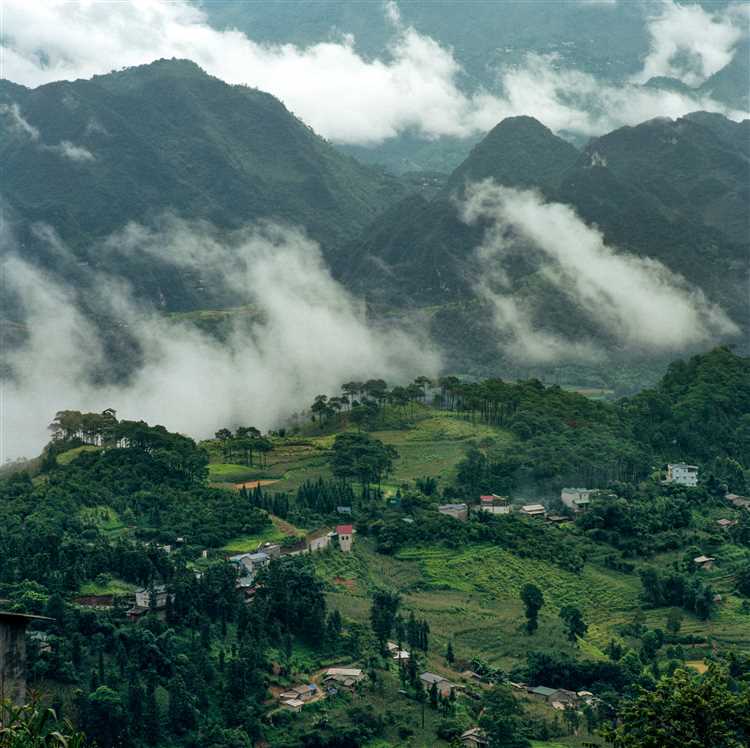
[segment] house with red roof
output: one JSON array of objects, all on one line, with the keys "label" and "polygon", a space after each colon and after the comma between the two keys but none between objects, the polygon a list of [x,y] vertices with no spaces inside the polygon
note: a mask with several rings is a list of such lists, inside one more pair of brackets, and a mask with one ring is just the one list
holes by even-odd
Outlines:
[{"label": "house with red roof", "polygon": [[338,540],[339,546],[342,552],[348,552],[352,549],[354,530],[353,525],[349,524],[344,525],[338,525],[336,528],[336,533]]}]

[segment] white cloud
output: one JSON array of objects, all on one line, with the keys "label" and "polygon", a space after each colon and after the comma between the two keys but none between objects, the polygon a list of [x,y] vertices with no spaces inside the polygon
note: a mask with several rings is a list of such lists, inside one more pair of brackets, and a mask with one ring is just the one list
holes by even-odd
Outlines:
[{"label": "white cloud", "polygon": [[591,359],[593,348],[584,341],[567,340],[535,328],[533,310],[528,305],[530,301],[515,296],[504,268],[507,260],[518,253],[533,258],[542,278],[566,296],[605,333],[627,348],[655,351],[675,351],[737,333],[738,329],[721,309],[658,261],[620,252],[605,243],[602,233],[596,228],[585,224],[572,208],[564,204],[547,202],[536,192],[503,187],[488,180],[469,187],[462,209],[463,219],[470,223],[489,219],[491,223],[478,254],[481,270],[477,285],[480,295],[494,305],[498,330],[508,338],[507,347],[516,358],[534,361],[548,361],[563,358]]},{"label": "white cloud", "polygon": [[55,153],[70,160],[80,162],[87,161],[91,161],[95,159],[94,153],[82,146],[76,145],[67,140],[63,140],[59,144],[51,146],[43,146],[44,149]]},{"label": "white cloud", "polygon": [[219,31],[209,26],[203,11],[183,0],[168,3],[151,0],[112,3],[28,2],[24,0],[5,0],[6,46],[4,50],[6,77],[32,87],[57,79],[74,79],[172,56],[192,59],[208,72],[228,82],[252,85],[275,95],[321,135],[341,143],[375,143],[412,129],[428,137],[465,136],[486,131],[504,117],[521,114],[533,115],[555,130],[573,130],[588,136],[660,115],[676,117],[700,108],[740,117],[710,98],[640,89],[636,86],[611,86],[576,70],[559,70],[555,58],[530,55],[524,65],[499,71],[497,90],[466,93],[458,85],[461,66],[450,49],[402,22],[396,3],[388,2],[384,10],[393,30],[387,54],[368,60],[358,53],[353,37],[301,47],[290,44],[258,44],[236,30]]},{"label": "white cloud", "polygon": [[648,31],[651,39],[649,52],[644,62],[643,70],[636,77],[637,82],[644,82],[653,77],[664,76],[676,78],[691,86],[696,86],[728,64],[733,58],[735,46],[747,32],[747,5],[739,4],[716,9],[713,13],[696,4],[682,4],[669,0],[664,0],[657,15],[648,20]]},{"label": "white cloud", "polygon": [[[6,287],[20,294],[26,311],[29,339],[21,349],[11,350],[4,359],[16,376],[5,384],[5,422],[0,429],[0,451],[10,458],[37,453],[48,437],[44,429],[56,411],[65,408],[97,411],[113,406],[123,418],[144,419],[201,438],[228,424],[251,423],[265,429],[277,425],[293,412],[307,406],[318,392],[335,392],[343,381],[378,376],[397,381],[421,373],[436,374],[440,360],[418,332],[408,332],[395,325],[383,329],[368,322],[363,307],[329,276],[317,245],[297,231],[268,224],[222,238],[211,226],[166,218],[158,231],[132,224],[97,249],[102,253],[157,253],[195,271],[227,269],[222,279],[231,288],[244,293],[257,312],[252,318],[238,319],[224,343],[192,326],[162,315],[134,300],[126,284],[103,274],[92,275],[86,302],[118,319],[124,335],[134,335],[143,354],[143,363],[126,384],[97,384],[91,380],[92,371],[107,359],[92,325],[78,309],[74,291],[13,255],[5,255]],[[49,238],[50,248],[64,254],[68,251],[50,229],[42,227],[37,236]]]},{"label": "white cloud", "polygon": [[63,140],[54,145],[43,144],[40,130],[28,122],[22,114],[19,105],[15,102],[0,104],[0,114],[4,117],[8,127],[13,131],[35,143],[39,149],[55,153],[73,161],[90,161],[95,159],[94,154],[86,148],[75,144],[67,140]]},{"label": "white cloud", "polygon": [[13,102],[0,105],[0,114],[4,116],[8,127],[13,131],[33,141],[39,140],[40,136],[39,130],[28,122],[23,116],[17,103]]}]

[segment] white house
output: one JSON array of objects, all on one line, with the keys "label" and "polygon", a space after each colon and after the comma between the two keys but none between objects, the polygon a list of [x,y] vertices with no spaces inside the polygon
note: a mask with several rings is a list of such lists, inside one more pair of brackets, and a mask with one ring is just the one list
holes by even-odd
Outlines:
[{"label": "white house", "polygon": [[667,465],[667,482],[687,486],[696,486],[698,482],[698,466],[681,463],[675,463]]},{"label": "white house", "polygon": [[546,514],[546,510],[544,506],[538,503],[523,505],[520,510],[520,514],[527,516],[534,517],[540,517],[544,518]]},{"label": "white house", "polygon": [[336,535],[338,539],[338,542],[341,552],[350,552],[353,544],[353,536],[355,532],[353,525],[349,524],[347,525],[338,525],[336,528]]}]

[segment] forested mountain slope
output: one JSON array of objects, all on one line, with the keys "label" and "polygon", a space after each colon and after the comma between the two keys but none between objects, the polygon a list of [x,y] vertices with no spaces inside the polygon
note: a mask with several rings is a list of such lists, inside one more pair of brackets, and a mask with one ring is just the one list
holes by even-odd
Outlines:
[{"label": "forested mountain slope", "polygon": [[[28,227],[34,222],[48,222],[79,255],[79,259],[96,264],[96,256],[84,256],[88,245],[131,221],[146,221],[166,210],[191,219],[207,219],[221,227],[235,227],[260,218],[271,218],[302,226],[328,250],[349,239],[404,191],[399,181],[340,153],[308,128],[271,95],[247,87],[227,85],[186,60],[165,60],[85,80],[49,84],[32,90],[4,81],[0,85],[0,158],[3,164],[2,196],[10,219],[17,219],[19,237],[29,255],[35,252],[35,240]],[[181,292],[164,284],[167,306],[191,306]],[[120,271],[137,281],[142,270],[125,267]]]}]

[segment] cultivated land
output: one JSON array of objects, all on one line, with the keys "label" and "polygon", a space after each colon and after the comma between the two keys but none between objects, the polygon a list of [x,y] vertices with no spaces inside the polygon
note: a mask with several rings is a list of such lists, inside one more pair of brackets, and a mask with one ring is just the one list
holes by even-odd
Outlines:
[{"label": "cultivated land", "polygon": [[[371,541],[358,537],[353,554],[327,553],[316,555],[316,569],[330,585],[329,601],[349,618],[365,622],[369,612],[369,596],[375,587],[389,586],[403,594],[405,607],[419,612],[429,620],[436,642],[435,651],[442,652],[449,637],[462,657],[479,657],[504,670],[522,662],[527,651],[546,647],[577,653],[566,641],[557,613],[563,605],[577,605],[583,612],[590,629],[578,652],[603,659],[603,650],[612,638],[619,639],[616,627],[630,622],[642,606],[637,568],[647,565],[667,566],[681,557],[680,551],[645,560],[631,559],[637,570],[629,575],[606,567],[602,561],[609,551],[595,547],[580,573],[571,572],[543,560],[520,557],[503,548],[478,546],[462,548],[429,547],[401,549],[394,558],[376,553]],[[439,488],[451,483],[456,466],[470,446],[511,445],[515,437],[508,431],[468,420],[458,414],[415,404],[405,409],[386,408],[382,425],[369,434],[398,449],[399,457],[383,485],[386,499],[402,484],[426,476],[437,478]],[[264,491],[294,491],[305,481],[331,477],[327,459],[335,434],[315,424],[303,424],[295,436],[274,439],[274,450],[267,455],[265,467],[244,468],[253,478],[273,479]],[[723,598],[711,619],[703,622],[685,611],[681,631],[750,650],[750,622],[740,610],[741,598],[732,594],[734,579],[719,567],[703,575]],[[531,638],[518,630],[524,614],[519,589],[530,581],[544,592],[546,606],[541,612],[539,632]],[[262,542],[277,542],[302,531],[274,517],[274,526],[259,534],[231,540],[223,549],[229,552],[253,550]],[[733,512],[717,508],[697,517],[706,532],[697,532],[696,539],[707,538],[715,520]],[[663,628],[668,609],[642,609],[648,626]],[[211,478],[229,473],[233,483],[240,467],[211,462]],[[713,554],[728,562],[744,551],[728,544]],[[709,645],[692,646],[697,659],[710,650]],[[221,459],[215,447],[209,443],[212,459]],[[570,525],[556,528],[559,533],[572,532]]]},{"label": "cultivated land", "polygon": [[[514,438],[509,432],[481,424],[473,424],[456,414],[419,405],[413,405],[403,410],[388,407],[382,421],[370,435],[397,449],[400,458],[395,462],[393,473],[386,478],[383,485],[386,494],[392,493],[404,482],[427,476],[436,478],[441,486],[450,482],[457,462],[463,457],[468,446],[487,444],[489,439],[495,444],[510,443]],[[274,450],[266,455],[264,466],[248,466],[224,463],[217,442],[206,442],[211,458],[209,466],[209,479],[217,484],[230,484],[261,479],[276,481],[269,487],[272,492],[296,490],[303,482],[321,477],[331,477],[328,458],[335,434],[314,424],[305,423],[299,428],[300,433],[286,438],[273,437]]]}]

